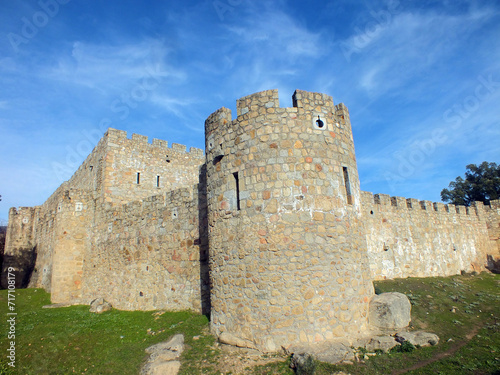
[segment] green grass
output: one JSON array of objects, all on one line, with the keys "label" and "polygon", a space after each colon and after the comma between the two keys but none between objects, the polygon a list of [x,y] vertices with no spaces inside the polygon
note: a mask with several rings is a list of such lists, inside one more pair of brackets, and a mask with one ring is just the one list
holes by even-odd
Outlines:
[{"label": "green grass", "polygon": [[[50,304],[50,296],[42,290],[32,289],[17,290],[16,307],[17,316],[16,333],[16,370],[9,373],[5,354],[8,347],[6,316],[7,310],[7,290],[0,291],[0,313],[3,321],[0,325],[0,374],[71,374],[138,374],[140,366],[146,357],[144,351],[148,346],[165,340],[175,333],[184,333],[186,344],[191,348],[185,352],[188,359],[191,351],[213,345],[214,339],[205,333],[209,323],[206,317],[189,312],[178,312],[161,314],[153,312],[134,312],[113,310],[99,315],[90,313],[88,306],[76,306],[44,310],[41,306]],[[210,357],[209,353],[201,352],[201,357]],[[193,340],[193,336],[200,336],[199,340]]]},{"label": "green grass", "polygon": [[[208,321],[206,317],[190,312],[161,313],[149,312],[131,312],[114,310],[98,315],[90,313],[86,305],[44,310],[41,306],[50,304],[49,295],[42,290],[29,289],[17,291],[16,302],[17,321],[16,328],[16,369],[12,372],[7,365],[6,353],[8,346],[7,331],[7,290],[0,291],[0,354],[0,374],[137,374],[146,357],[143,350],[152,344],[166,340],[175,333],[185,334],[186,348],[181,359],[182,363],[181,374],[187,375],[202,374],[221,375],[219,364],[227,360],[213,338],[208,332]],[[340,371],[351,374],[391,374],[415,367],[409,374],[500,374],[500,276],[487,273],[473,276],[469,275],[442,278],[406,279],[377,282],[376,287],[381,292],[398,291],[406,294],[412,302],[412,318],[411,329],[421,329],[439,334],[440,344],[434,347],[421,348],[408,352],[394,352],[374,356],[352,365],[340,365],[318,364],[316,375],[327,375]],[[247,374],[294,374],[288,367],[289,359],[276,356],[276,362],[247,369]]]}]

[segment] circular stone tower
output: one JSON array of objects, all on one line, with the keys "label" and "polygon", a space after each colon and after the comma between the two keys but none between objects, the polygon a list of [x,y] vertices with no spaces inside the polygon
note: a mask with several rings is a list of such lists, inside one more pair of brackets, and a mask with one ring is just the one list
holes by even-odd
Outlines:
[{"label": "circular stone tower", "polygon": [[374,292],[369,272],[365,235],[360,215],[360,189],[348,110],[343,104],[335,105],[329,95],[298,90],[293,94],[293,108],[279,108],[278,90],[267,90],[237,100],[237,118],[233,120],[229,109],[221,108],[206,119],[207,190],[211,281],[211,328],[214,334],[229,341],[270,352],[296,344],[305,345],[354,335],[366,331],[368,303]]}]

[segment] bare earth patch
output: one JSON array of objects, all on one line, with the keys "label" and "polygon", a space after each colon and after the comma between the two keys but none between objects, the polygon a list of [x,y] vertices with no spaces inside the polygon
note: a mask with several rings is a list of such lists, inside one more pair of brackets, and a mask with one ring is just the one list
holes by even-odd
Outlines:
[{"label": "bare earth patch", "polygon": [[267,355],[262,353],[257,350],[244,348],[240,348],[228,345],[222,344],[220,346],[222,353],[218,366],[221,374],[231,373],[234,374],[244,374],[251,373],[251,368],[283,360],[283,358],[278,355]]}]

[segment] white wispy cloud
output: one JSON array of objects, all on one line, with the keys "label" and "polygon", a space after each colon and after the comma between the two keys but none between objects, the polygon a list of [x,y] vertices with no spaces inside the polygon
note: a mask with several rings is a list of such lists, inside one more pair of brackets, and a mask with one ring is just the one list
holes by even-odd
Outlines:
[{"label": "white wispy cloud", "polygon": [[[363,45],[357,47],[357,52],[351,56],[359,71],[359,84],[361,88],[367,91],[372,95],[382,95],[393,89],[405,86],[417,75],[430,69],[442,70],[439,64],[458,48],[462,48],[462,44],[458,43],[459,40],[465,40],[481,26],[485,20],[492,17],[494,13],[483,9],[458,15],[438,14],[434,12],[404,12],[390,17],[388,22],[377,27],[375,33],[367,32],[364,36],[367,42]],[[355,35],[342,42],[349,44],[355,48],[356,41],[360,39],[361,35]]]},{"label": "white wispy cloud", "polygon": [[186,80],[186,73],[167,64],[168,49],[164,45],[161,40],[144,40],[138,43],[132,44],[125,43],[120,45],[99,45],[80,42],[73,43],[70,53],[61,55],[56,66],[46,66],[43,72],[47,78],[57,81],[61,81],[67,84],[79,85],[105,93],[109,93],[112,89],[122,89],[133,82],[153,76],[158,79],[166,79],[177,82]]}]

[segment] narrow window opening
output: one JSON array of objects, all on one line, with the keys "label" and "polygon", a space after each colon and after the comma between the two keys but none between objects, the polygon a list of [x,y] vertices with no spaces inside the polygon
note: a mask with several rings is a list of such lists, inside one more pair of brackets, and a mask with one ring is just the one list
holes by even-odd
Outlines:
[{"label": "narrow window opening", "polygon": [[157,176],[156,181],[156,186],[159,187],[160,187],[160,176]]},{"label": "narrow window opening", "polygon": [[235,179],[236,189],[236,198],[237,210],[240,210],[240,192],[239,179],[238,172],[234,172],[233,175]]},{"label": "narrow window opening", "polygon": [[170,160],[169,155],[166,155],[166,162],[169,163],[170,163]]},{"label": "narrow window opening", "polygon": [[93,171],[93,166],[91,165],[90,167],[89,165],[90,171]]},{"label": "narrow window opening", "polygon": [[349,177],[348,173],[348,169],[347,167],[343,167],[343,171],[345,187],[346,191],[347,201],[348,204],[352,204],[352,197],[351,193]]},{"label": "narrow window opening", "polygon": [[136,179],[136,183],[139,184],[140,184],[140,174],[141,173],[137,172]]}]

